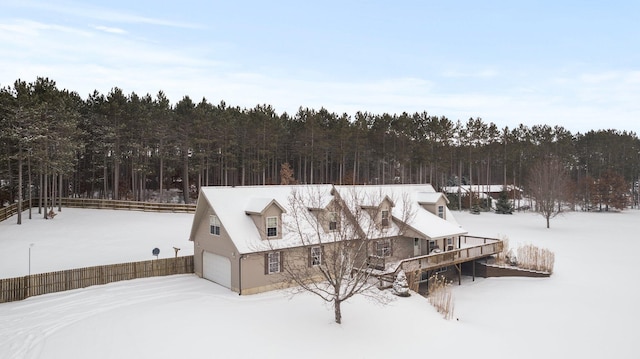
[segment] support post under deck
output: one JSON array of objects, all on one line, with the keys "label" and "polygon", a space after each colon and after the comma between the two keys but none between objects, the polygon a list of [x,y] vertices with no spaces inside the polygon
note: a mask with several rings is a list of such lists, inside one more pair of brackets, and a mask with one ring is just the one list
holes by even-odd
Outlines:
[{"label": "support post under deck", "polygon": [[472,265],[472,279],[473,277],[472,281],[475,281],[476,271],[476,260],[473,260]]}]

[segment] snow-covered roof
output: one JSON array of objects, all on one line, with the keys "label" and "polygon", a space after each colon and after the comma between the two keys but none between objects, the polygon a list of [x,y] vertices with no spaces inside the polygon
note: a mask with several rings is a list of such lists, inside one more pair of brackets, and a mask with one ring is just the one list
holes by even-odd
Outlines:
[{"label": "snow-covered roof", "polygon": [[[459,186],[446,186],[442,188],[442,191],[446,193],[454,194],[458,193],[459,188],[462,193],[465,193],[471,191],[475,193],[499,193],[503,191],[504,187],[503,185],[461,185]],[[507,185],[506,187],[508,191],[514,190],[521,191],[521,189],[512,185]]]},{"label": "snow-covered roof", "polygon": [[[321,185],[291,185],[228,187],[202,187],[190,239],[194,239],[197,224],[204,220],[210,206],[220,220],[222,226],[233,242],[240,254],[265,251],[299,246],[306,242],[327,242],[335,240],[333,233],[324,233],[318,221],[317,214],[311,209],[324,209],[335,199],[340,198],[353,216],[358,215],[359,231],[349,234],[354,237],[363,234],[372,239],[398,235],[401,230],[396,223],[406,221],[408,226],[430,238],[438,238],[468,233],[458,225],[451,213],[447,212],[447,221],[422,208],[420,204],[443,195],[436,192],[431,185],[336,186],[328,184]],[[282,218],[282,238],[271,240],[263,240],[259,229],[249,214],[260,214],[273,203],[283,210]],[[375,220],[365,208],[379,205],[386,198],[393,206],[391,213],[393,218],[389,227],[383,230],[375,225]]]},{"label": "snow-covered roof", "polygon": [[421,192],[417,193],[417,199],[418,203],[425,204],[435,204],[439,199],[444,198],[446,203],[448,203],[449,202],[447,198],[442,194],[444,193],[436,192]]},{"label": "snow-covered roof", "polygon": [[249,202],[245,211],[246,213],[255,214],[262,214],[264,210],[273,204],[277,205],[279,207],[284,211],[286,211],[278,201],[272,198],[265,197],[267,198],[252,198]]},{"label": "snow-covered roof", "polygon": [[[445,220],[423,208],[420,204],[427,203],[436,203],[439,198],[444,197],[442,193],[436,192],[430,184],[423,185],[391,185],[369,186],[335,186],[343,198],[365,198],[370,200],[376,198],[389,198],[395,204],[392,210],[392,215],[396,221],[405,222],[410,227],[429,238],[434,239],[464,234],[469,233],[457,223],[452,213],[446,210],[446,220]],[[386,236],[392,235],[389,231]]]}]

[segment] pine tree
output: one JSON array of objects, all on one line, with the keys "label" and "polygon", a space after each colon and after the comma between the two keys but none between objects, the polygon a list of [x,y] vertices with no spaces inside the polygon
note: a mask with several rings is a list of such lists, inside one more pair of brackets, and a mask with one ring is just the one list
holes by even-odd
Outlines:
[{"label": "pine tree", "polygon": [[496,203],[496,208],[495,212],[499,214],[512,214],[513,210],[513,206],[511,202],[509,201],[508,197],[508,193],[505,187],[503,189]]}]

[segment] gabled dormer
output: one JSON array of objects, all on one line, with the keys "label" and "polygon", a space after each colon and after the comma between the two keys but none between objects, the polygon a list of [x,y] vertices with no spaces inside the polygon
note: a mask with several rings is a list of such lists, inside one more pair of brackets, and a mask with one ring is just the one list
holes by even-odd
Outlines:
[{"label": "gabled dormer", "polygon": [[245,214],[251,217],[263,240],[278,239],[282,239],[282,216],[286,211],[283,206],[278,203],[275,199],[267,198],[254,198],[249,203],[245,210]]},{"label": "gabled dormer", "polygon": [[443,193],[437,192],[424,192],[418,194],[418,202],[420,206],[431,213],[440,217],[441,218],[446,220],[446,207],[449,202],[447,198]]},{"label": "gabled dormer", "polygon": [[375,226],[383,231],[391,227],[392,223],[392,210],[395,205],[392,199],[387,196],[385,196],[380,203],[374,204],[365,205],[361,206],[370,215],[374,222]]},{"label": "gabled dormer", "polygon": [[308,208],[311,213],[313,213],[324,233],[336,232],[340,230],[342,213],[344,212],[340,205],[338,200],[334,199],[327,204],[323,204],[323,208],[316,208],[310,207]]}]

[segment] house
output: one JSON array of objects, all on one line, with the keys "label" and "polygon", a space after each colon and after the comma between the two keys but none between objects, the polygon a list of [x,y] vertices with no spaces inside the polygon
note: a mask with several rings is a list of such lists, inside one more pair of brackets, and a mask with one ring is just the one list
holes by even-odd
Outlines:
[{"label": "house", "polygon": [[[513,185],[507,185],[506,187],[502,185],[457,185],[455,186],[447,186],[440,188],[444,193],[455,198],[460,194],[463,199],[472,194],[472,198],[476,198],[483,207],[488,207],[495,208],[495,203],[500,197],[506,188],[507,196],[516,206],[520,207],[520,201],[522,198],[523,192],[520,188]],[[473,206],[468,201],[461,203],[462,208],[469,208]]]},{"label": "house", "polygon": [[[393,273],[404,268],[427,270],[458,264],[471,258],[465,230],[459,225],[447,207],[447,197],[427,185],[342,186],[325,184],[321,185],[291,185],[235,187],[201,187],[189,240],[194,241],[194,271],[198,276],[210,280],[241,294],[252,294],[284,287],[283,262],[297,260],[298,265],[313,267],[322,263],[325,246],[358,238],[366,241],[366,253],[381,273]],[[441,259],[438,254],[451,254]],[[489,250],[481,251],[483,255],[490,254]]]},{"label": "house", "polygon": [[473,185],[447,186],[442,188],[442,192],[449,194],[456,194],[460,193],[467,196],[471,192],[481,199],[485,199],[489,197],[495,200],[497,200],[502,192],[506,189],[509,198],[514,199],[521,198],[523,193],[521,189],[513,185],[507,185],[506,187],[502,185],[492,185]]}]

